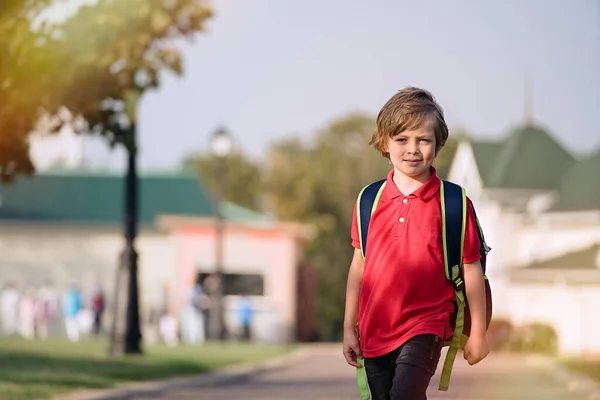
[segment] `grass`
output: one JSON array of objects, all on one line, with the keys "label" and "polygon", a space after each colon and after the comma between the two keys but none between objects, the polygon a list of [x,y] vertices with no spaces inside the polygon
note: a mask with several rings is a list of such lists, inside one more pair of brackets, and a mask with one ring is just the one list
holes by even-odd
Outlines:
[{"label": "grass", "polygon": [[59,340],[37,341],[28,341],[18,338],[0,338],[0,399],[5,400],[48,399],[60,394],[87,388],[107,388],[126,382],[151,380],[176,376],[202,373],[233,364],[259,361],[291,351],[292,346],[274,346],[231,343],[223,344],[213,343],[193,346],[188,345],[172,348],[156,345],[144,347],[145,354],[118,358],[107,356],[107,342],[99,340],[91,340],[74,343]]},{"label": "grass", "polygon": [[567,359],[561,360],[563,366],[572,371],[589,377],[600,383],[600,359],[583,359],[569,358]]}]

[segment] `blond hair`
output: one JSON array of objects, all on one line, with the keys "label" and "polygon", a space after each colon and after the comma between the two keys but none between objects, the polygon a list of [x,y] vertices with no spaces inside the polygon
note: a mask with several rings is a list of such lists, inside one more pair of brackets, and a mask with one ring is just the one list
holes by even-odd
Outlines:
[{"label": "blond hair", "polygon": [[384,157],[389,158],[389,153],[386,152],[388,138],[391,138],[404,131],[418,129],[425,123],[432,123],[435,136],[436,146],[436,154],[440,151],[445,144],[448,137],[448,129],[444,117],[443,110],[429,91],[423,89],[412,87],[408,87],[401,90],[389,99],[379,112],[376,123],[376,128],[369,144],[374,146]]}]

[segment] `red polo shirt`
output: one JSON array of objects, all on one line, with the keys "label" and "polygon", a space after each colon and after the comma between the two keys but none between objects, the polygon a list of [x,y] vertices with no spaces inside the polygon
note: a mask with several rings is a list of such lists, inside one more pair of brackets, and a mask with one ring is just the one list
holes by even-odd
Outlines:
[{"label": "red polo shirt", "polygon": [[[368,233],[367,252],[359,299],[358,327],[363,356],[369,358],[380,356],[394,350],[413,337],[420,334],[434,334],[445,339],[451,338],[452,332],[449,322],[449,316],[453,311],[454,292],[453,285],[445,278],[441,229],[441,205],[439,196],[440,180],[432,166],[432,177],[411,195],[403,195],[393,181],[394,169],[388,174],[387,181],[376,210],[372,216]],[[463,256],[463,263],[472,263],[479,259],[480,242],[477,233],[477,226],[469,199],[468,213]],[[351,234],[354,248],[360,248],[356,214],[355,209]]]}]

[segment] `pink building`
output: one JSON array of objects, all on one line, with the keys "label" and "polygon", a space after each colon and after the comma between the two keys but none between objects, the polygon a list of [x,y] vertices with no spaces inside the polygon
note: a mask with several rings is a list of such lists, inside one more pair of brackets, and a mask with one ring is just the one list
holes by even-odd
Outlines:
[{"label": "pink building", "polygon": [[[253,337],[259,341],[272,342],[286,342],[308,338],[314,330],[314,279],[303,260],[302,247],[304,241],[311,236],[311,229],[301,224],[278,222],[262,218],[253,221],[247,219],[229,220],[225,226],[223,250],[223,265],[225,296],[225,323],[230,331],[239,332],[240,326],[236,305],[241,296],[248,296],[251,300],[254,308]],[[172,286],[174,290],[170,300],[172,306],[178,309],[184,305],[195,282],[215,272],[215,231],[213,218],[175,215],[160,215],[157,220],[157,226],[170,235],[175,247],[175,256]]]},{"label": "pink building", "polygon": [[[105,288],[108,302],[105,322],[110,323],[116,270],[124,246],[123,231],[123,174],[80,169],[48,171],[29,177],[21,177],[13,184],[0,187],[0,257],[0,274],[2,280],[15,282],[21,287],[37,287],[50,281],[60,292],[72,284],[78,284],[86,299],[98,284]],[[226,297],[228,326],[234,333],[239,327],[239,315],[236,311],[237,300],[244,294],[249,296],[255,309],[254,336],[258,341],[277,342],[308,339],[314,337],[314,317],[315,279],[302,257],[303,242],[310,236],[312,230],[299,224],[278,222],[268,217],[225,202],[222,212],[226,218],[224,266],[229,293]],[[182,173],[141,173],[139,183],[139,235],[136,240],[136,247],[139,254],[138,273],[140,292],[140,310],[145,340],[156,340],[157,314],[167,305],[173,314],[180,317],[194,281],[214,271],[214,230],[212,216],[213,205],[207,190],[196,175]]]}]

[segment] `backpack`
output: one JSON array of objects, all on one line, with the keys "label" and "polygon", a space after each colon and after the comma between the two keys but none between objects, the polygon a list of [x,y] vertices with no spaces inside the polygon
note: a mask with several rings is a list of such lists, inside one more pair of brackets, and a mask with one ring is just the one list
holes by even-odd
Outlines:
[{"label": "backpack", "polygon": [[[442,180],[439,191],[440,195],[442,222],[442,238],[444,253],[444,270],[446,278],[453,283],[455,291],[455,308],[450,317],[450,323],[453,330],[453,335],[451,339],[444,342],[444,346],[449,346],[440,379],[439,390],[444,391],[448,390],[454,360],[459,349],[463,349],[470,334],[471,324],[470,313],[466,296],[463,277],[462,260],[467,213],[466,208],[468,204],[464,188],[456,184]],[[366,255],[368,231],[371,216],[377,207],[381,195],[386,185],[385,179],[367,185],[358,196],[356,209],[361,253],[364,261]],[[486,299],[486,328],[490,325],[492,314],[492,304],[491,289],[486,274],[486,264],[487,254],[491,249],[485,242],[483,233],[473,207],[473,212],[477,221],[478,233],[481,245],[480,250],[480,260],[484,275]],[[362,400],[370,400],[365,373],[358,370],[358,382]],[[364,372],[364,365],[361,361],[362,368]]]}]

